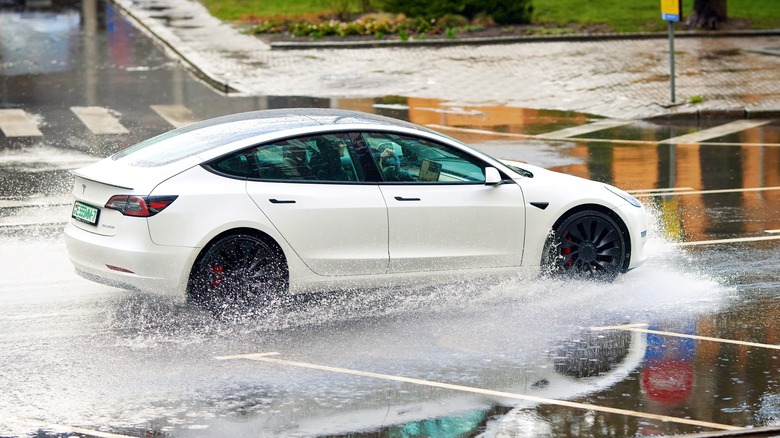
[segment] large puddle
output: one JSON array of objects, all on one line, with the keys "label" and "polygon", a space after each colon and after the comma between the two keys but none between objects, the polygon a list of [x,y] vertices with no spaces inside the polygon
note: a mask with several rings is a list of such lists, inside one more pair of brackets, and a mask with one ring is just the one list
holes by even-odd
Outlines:
[{"label": "large puddle", "polygon": [[[780,285],[776,241],[677,247],[673,243],[762,235],[780,228],[780,190],[740,190],[780,186],[780,147],[780,131],[775,123],[695,144],[664,144],[662,140],[713,127],[710,123],[663,124],[636,122],[558,139],[551,133],[600,121],[594,115],[491,105],[462,105],[444,100],[392,96],[354,100],[280,96],[229,98],[211,92],[139,34],[109,5],[100,3],[100,13],[86,21],[87,38],[72,11],[31,16],[0,14],[4,69],[2,107],[24,107],[44,136],[34,139],[0,137],[0,363],[4,364],[0,390],[0,436],[70,433],[72,427],[139,436],[633,436],[700,432],[713,429],[675,421],[692,418],[721,425],[756,426],[780,424],[780,367],[776,350],[755,345],[693,339],[689,335],[777,345]],[[185,107],[198,119],[257,109],[292,107],[332,107],[380,114],[431,126],[497,157],[527,162],[634,190],[655,216],[647,263],[610,284],[558,280],[532,275],[494,281],[298,297],[285,305],[217,319],[174,298],[121,291],[81,280],[73,274],[59,232],[69,213],[70,171],[170,128],[149,106],[172,102]],[[109,106],[120,112],[131,133],[102,137],[85,131],[68,108],[84,104]],[[217,360],[216,356],[279,352],[279,359],[338,368],[327,370],[241,359]],[[665,421],[562,406],[555,399],[668,416]],[[343,373],[343,369],[457,385],[459,390]],[[39,35],[44,47],[28,52],[22,35]],[[487,391],[532,395],[552,402],[489,395]],[[27,18],[25,33],[14,33],[12,26]],[[640,326],[595,330],[628,324]]]}]

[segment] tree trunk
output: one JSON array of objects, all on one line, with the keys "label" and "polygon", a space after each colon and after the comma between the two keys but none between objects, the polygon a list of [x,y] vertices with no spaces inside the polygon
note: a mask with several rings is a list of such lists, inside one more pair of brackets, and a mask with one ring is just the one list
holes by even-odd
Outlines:
[{"label": "tree trunk", "polygon": [[711,30],[716,30],[719,25],[727,21],[727,0],[694,0],[694,5],[693,10],[687,21],[688,28],[701,28]]}]

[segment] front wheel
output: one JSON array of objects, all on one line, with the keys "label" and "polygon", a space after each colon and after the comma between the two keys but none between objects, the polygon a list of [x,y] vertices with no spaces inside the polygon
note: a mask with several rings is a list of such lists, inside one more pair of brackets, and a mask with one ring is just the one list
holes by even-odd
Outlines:
[{"label": "front wheel", "polygon": [[195,304],[213,311],[222,311],[232,309],[254,308],[268,304],[282,296],[286,291],[288,282],[286,263],[278,251],[257,236],[246,234],[237,234],[225,237],[212,244],[198,258],[192,270],[188,287],[188,298]]},{"label": "front wheel", "polygon": [[617,223],[610,217],[600,212],[591,210],[584,210],[576,213],[564,219],[558,227],[552,232],[545,249],[542,264],[553,273],[570,277],[589,278],[611,281],[621,272],[627,257],[626,252],[627,248],[625,237]]}]

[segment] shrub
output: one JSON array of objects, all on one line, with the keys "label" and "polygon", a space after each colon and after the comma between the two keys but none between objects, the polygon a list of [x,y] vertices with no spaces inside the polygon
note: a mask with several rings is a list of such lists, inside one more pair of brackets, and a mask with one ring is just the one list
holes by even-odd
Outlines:
[{"label": "shrub", "polygon": [[388,12],[403,13],[411,17],[419,17],[427,19],[437,18],[447,14],[460,14],[465,6],[462,0],[431,0],[427,1],[423,0],[379,0],[380,7]]},{"label": "shrub", "polygon": [[426,19],[434,19],[448,15],[462,15],[470,19],[480,16],[490,16],[499,24],[512,24],[529,23],[533,11],[532,0],[399,0],[380,0],[379,5],[388,12],[403,13],[411,17],[420,17]]},{"label": "shrub", "polygon": [[523,24],[530,23],[533,11],[532,0],[468,0],[464,12],[467,17],[473,18],[481,14],[490,15],[497,24]]},{"label": "shrub", "polygon": [[469,26],[470,23],[468,19],[462,15],[446,14],[436,21],[435,28],[440,30],[444,30],[452,28],[460,28],[464,27]]}]

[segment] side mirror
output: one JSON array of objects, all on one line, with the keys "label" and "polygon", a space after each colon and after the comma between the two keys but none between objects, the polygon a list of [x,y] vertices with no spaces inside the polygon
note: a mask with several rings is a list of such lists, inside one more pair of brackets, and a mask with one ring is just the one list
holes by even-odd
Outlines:
[{"label": "side mirror", "polygon": [[504,182],[497,168],[491,167],[485,167],[485,185],[499,185]]}]

